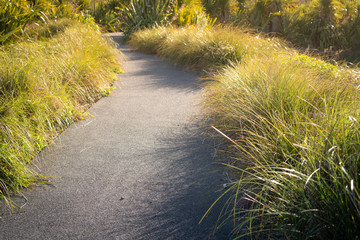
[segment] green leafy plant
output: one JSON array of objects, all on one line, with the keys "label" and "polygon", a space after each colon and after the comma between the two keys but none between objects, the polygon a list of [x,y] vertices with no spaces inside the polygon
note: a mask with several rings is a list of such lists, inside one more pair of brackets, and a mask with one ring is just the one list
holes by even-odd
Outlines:
[{"label": "green leafy plant", "polygon": [[94,18],[97,23],[102,26],[107,30],[113,32],[121,30],[122,13],[122,9],[129,4],[127,0],[123,1],[115,0],[110,0],[108,1],[101,2],[97,3],[94,2],[94,3],[91,9],[91,15],[95,17]]},{"label": "green leafy plant", "polygon": [[189,1],[184,1],[180,6],[179,10],[177,10],[176,15],[176,20],[174,21],[177,25],[184,26],[192,25],[194,24],[203,26],[212,25],[215,23],[216,19],[212,19],[206,14],[205,9],[202,4],[200,0],[187,0]]},{"label": "green leafy plant", "polygon": [[35,9],[31,7],[29,3],[25,0],[7,1],[9,0],[0,0],[0,43],[3,43],[9,40],[16,33],[22,30],[30,21],[36,17],[37,13],[39,13],[41,9]]},{"label": "green leafy plant", "polygon": [[129,7],[125,7],[123,11],[124,17],[124,32],[127,36],[138,30],[151,27],[170,23],[176,6],[176,2],[172,0],[132,0]]},{"label": "green leafy plant", "polygon": [[218,18],[222,20],[227,18],[229,16],[230,4],[231,0],[204,0],[202,1],[204,5],[211,17],[216,18]]}]

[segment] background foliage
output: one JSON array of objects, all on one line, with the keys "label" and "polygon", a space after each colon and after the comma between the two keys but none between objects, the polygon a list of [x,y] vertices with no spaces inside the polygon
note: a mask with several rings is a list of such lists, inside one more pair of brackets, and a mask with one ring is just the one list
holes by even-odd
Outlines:
[{"label": "background foliage", "polygon": [[218,228],[230,221],[234,224],[234,239],[249,236],[253,238],[322,239],[360,239],[360,201],[359,179],[360,157],[359,68],[330,63],[296,51],[275,36],[280,37],[303,49],[318,50],[324,53],[351,56],[355,62],[360,50],[360,4],[358,0],[319,0],[305,1],[283,0],[37,0],[0,0],[0,113],[0,193],[12,207],[10,193],[28,186],[42,177],[28,167],[30,162],[48,141],[73,121],[83,117],[88,106],[99,98],[109,93],[115,72],[119,72],[118,56],[112,43],[100,36],[100,31],[124,31],[133,46],[148,52],[155,53],[208,75],[205,86],[206,112],[215,130],[229,141],[227,152],[233,160],[225,164],[233,171],[226,193],[231,195],[219,219]]},{"label": "background foliage", "polygon": [[357,0],[352,1],[346,0],[317,0],[305,1],[283,0],[247,0],[229,1],[203,0],[204,4],[208,11],[212,16],[228,22],[244,25],[261,31],[285,38],[298,46],[328,52],[334,50],[354,58],[359,54],[360,44],[360,2]]}]

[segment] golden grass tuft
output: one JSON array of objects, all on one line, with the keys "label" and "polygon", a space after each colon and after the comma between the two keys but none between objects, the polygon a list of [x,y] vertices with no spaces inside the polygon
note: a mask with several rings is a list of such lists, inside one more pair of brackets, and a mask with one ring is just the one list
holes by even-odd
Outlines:
[{"label": "golden grass tuft", "polygon": [[121,69],[121,56],[112,41],[104,37],[95,29],[87,25],[74,22],[65,21],[67,27],[58,32],[54,37],[44,38],[40,41],[32,39],[0,47],[0,187],[0,195],[8,197],[12,191],[19,191],[22,187],[27,187],[37,179],[38,174],[29,168],[28,164],[49,142],[53,138],[74,121],[81,119],[86,115],[86,109],[101,97],[108,95],[112,85]]}]

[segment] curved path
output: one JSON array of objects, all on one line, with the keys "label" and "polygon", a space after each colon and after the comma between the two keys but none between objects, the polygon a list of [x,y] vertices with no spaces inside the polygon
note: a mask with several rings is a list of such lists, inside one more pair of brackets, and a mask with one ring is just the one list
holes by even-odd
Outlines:
[{"label": "curved path", "polygon": [[[2,206],[0,225],[0,239],[120,239],[148,240],[157,239],[207,239],[216,220],[216,210],[202,224],[198,224],[199,220],[219,194],[222,184],[218,166],[212,156],[214,151],[210,143],[201,138],[196,118],[202,91],[196,86],[196,75],[173,66],[154,56],[140,54],[121,44],[120,49],[127,57],[125,74],[120,75],[121,80],[114,84],[117,88],[110,96],[99,101],[89,110],[94,117],[74,124],[57,138],[55,146],[41,153],[40,158],[46,158],[46,161],[38,160],[45,175],[56,176],[53,180],[54,186],[38,187],[26,192],[27,202],[18,197],[14,200],[21,205],[24,204],[22,211],[11,214]],[[218,232],[214,239],[228,239],[224,232]],[[111,34],[114,40],[120,42],[121,34]]]}]

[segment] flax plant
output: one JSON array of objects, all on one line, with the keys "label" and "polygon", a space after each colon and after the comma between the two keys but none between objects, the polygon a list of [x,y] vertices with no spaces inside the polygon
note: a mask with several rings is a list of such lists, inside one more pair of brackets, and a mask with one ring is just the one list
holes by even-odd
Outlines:
[{"label": "flax plant", "polygon": [[29,3],[25,0],[7,1],[9,0],[0,0],[0,44],[4,43],[12,37],[16,33],[24,28],[26,24],[27,24],[33,19],[37,16],[41,9],[39,8],[32,8]]},{"label": "flax plant", "polygon": [[124,19],[124,32],[127,36],[131,34],[138,30],[164,24],[169,24],[174,13],[176,5],[176,1],[172,0],[132,0],[129,6],[123,9]]}]

